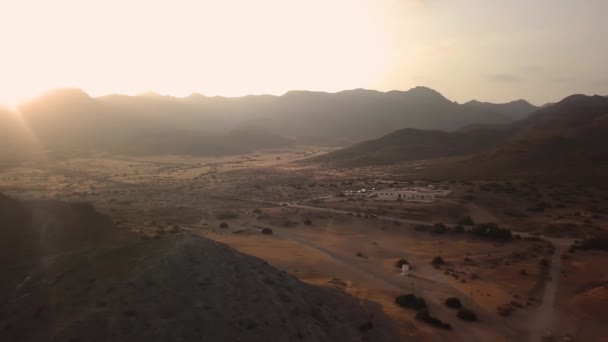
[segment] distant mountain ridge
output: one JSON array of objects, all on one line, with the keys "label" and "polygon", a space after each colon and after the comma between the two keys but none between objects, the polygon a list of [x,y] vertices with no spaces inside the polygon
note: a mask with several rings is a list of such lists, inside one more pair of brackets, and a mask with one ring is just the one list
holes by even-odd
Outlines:
[{"label": "distant mountain ridge", "polygon": [[[493,125],[511,122],[524,116],[536,108],[522,100],[501,104],[472,102],[462,105],[452,102],[436,91],[425,87],[416,87],[406,91],[383,92],[360,89],[331,93],[304,91],[291,91],[281,96],[257,95],[232,98],[207,96],[196,94],[181,98],[148,93],[136,96],[112,95],[94,98],[79,89],[61,89],[52,91],[20,106],[19,115],[22,119],[20,129],[27,129],[30,135],[35,137],[39,150],[62,154],[78,154],[94,152],[106,152],[128,154],[171,154],[220,155],[249,152],[262,148],[284,147],[295,143],[302,144],[343,146],[379,137],[400,128],[409,128],[439,130],[453,130],[473,124]],[[4,124],[13,113],[6,111],[0,114],[0,130],[18,131],[15,124]],[[20,141],[13,139],[5,144],[9,152],[23,149]],[[14,159],[35,153],[15,153]],[[6,133],[5,137],[24,135]]]}]

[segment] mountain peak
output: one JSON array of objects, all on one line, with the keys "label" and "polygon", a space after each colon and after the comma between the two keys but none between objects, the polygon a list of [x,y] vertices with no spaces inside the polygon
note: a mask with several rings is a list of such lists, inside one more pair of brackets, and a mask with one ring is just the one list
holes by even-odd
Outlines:
[{"label": "mountain peak", "polygon": [[426,95],[430,95],[439,96],[443,97],[443,95],[437,91],[431,88],[423,86],[417,86],[407,91],[409,93],[419,94]]},{"label": "mountain peak", "polygon": [[593,95],[575,94],[567,97],[558,102],[558,104],[563,105],[588,105],[605,104],[608,100],[608,98],[597,95]]},{"label": "mountain peak", "polygon": [[77,99],[92,99],[89,95],[80,88],[58,88],[49,91],[41,95],[38,99],[55,98],[59,98],[68,100]]}]

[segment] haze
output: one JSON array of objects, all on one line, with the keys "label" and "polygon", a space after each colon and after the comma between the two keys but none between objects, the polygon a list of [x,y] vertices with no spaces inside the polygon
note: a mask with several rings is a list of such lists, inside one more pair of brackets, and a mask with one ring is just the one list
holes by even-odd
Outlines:
[{"label": "haze", "polygon": [[608,58],[608,45],[602,42],[608,34],[605,16],[608,11],[608,3],[601,0],[572,1],[562,0],[525,1],[441,0],[326,0],[291,1],[280,0],[178,1],[43,1],[25,0],[1,2],[0,39],[3,52],[0,64],[0,103],[15,104],[52,88],[71,86],[82,88],[93,96],[115,93],[135,94],[150,91],[179,96],[197,92],[212,95],[234,96],[261,93],[280,94],[293,89],[336,91],[357,88],[385,90],[410,88],[416,85],[424,85],[438,90],[451,99],[462,102],[472,99],[501,102],[524,98],[536,104],[557,100],[573,93],[608,94],[608,79],[605,62]]}]

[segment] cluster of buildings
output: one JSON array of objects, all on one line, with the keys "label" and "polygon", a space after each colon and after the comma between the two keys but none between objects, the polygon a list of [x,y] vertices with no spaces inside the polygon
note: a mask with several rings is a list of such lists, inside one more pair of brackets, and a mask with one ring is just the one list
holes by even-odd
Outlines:
[{"label": "cluster of buildings", "polygon": [[355,196],[387,201],[403,201],[414,202],[433,203],[439,198],[448,196],[451,192],[451,190],[445,189],[438,189],[431,185],[424,187],[394,188],[378,189],[370,189],[372,190],[363,189],[356,191],[346,191],[342,193],[346,196]]}]

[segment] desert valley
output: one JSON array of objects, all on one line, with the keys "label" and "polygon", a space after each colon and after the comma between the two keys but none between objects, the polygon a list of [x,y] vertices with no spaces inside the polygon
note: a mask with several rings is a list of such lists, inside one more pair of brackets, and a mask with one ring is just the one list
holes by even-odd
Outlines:
[{"label": "desert valley", "polygon": [[0,342],[608,342],[608,195],[608,0],[533,0],[154,0],[19,0],[0,3]]}]

